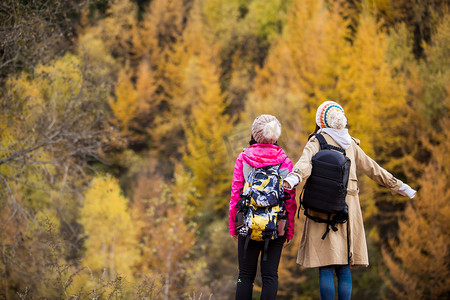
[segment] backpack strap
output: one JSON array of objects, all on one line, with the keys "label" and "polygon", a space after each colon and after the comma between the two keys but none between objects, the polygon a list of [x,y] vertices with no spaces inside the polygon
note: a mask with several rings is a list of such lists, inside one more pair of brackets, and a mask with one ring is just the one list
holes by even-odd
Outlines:
[{"label": "backpack strap", "polygon": [[[248,180],[248,178],[251,172],[257,169],[256,167],[252,167],[252,166],[246,163],[244,163],[243,166],[243,174],[245,182],[249,181]],[[277,166],[277,171],[279,171],[281,167],[282,164],[286,161],[287,157],[287,155],[284,160],[280,164],[274,165],[269,165],[261,168],[265,168],[267,169],[272,167]]]},{"label": "backpack strap", "polygon": [[322,134],[318,133],[314,133],[309,136],[308,140],[313,136],[315,136],[319,142],[320,146],[320,150],[329,149],[328,147],[329,145],[326,141]]},{"label": "backpack strap", "polygon": [[349,222],[347,222],[347,250],[348,264],[350,265],[352,257],[351,258],[350,249],[350,243]]},{"label": "backpack strap", "polygon": [[302,197],[303,199],[303,194],[305,190],[305,186],[303,186],[302,191],[299,197],[299,205],[297,215],[298,220],[299,218],[299,216],[301,208],[303,204]]},{"label": "backpack strap", "polygon": [[279,165],[278,163],[278,172],[280,169],[282,164],[284,164],[284,163],[288,157],[287,158],[287,154],[286,156],[283,161],[283,163],[282,161]]},{"label": "backpack strap", "polygon": [[328,144],[326,141],[326,140],[322,134],[318,133],[315,134],[311,134],[309,137],[309,139],[313,136],[315,136],[318,140],[320,145],[320,149],[322,150],[326,149],[330,150],[334,150],[342,153],[346,156],[346,152],[343,148]]},{"label": "backpack strap", "polygon": [[329,212],[328,217],[326,220],[319,217],[314,216],[310,215],[307,211],[307,209],[305,209],[304,212],[305,216],[316,222],[321,223],[325,223],[327,224],[327,228],[322,237],[322,240],[324,240],[330,230],[330,226],[335,233],[338,229],[335,225],[336,225],[336,222],[331,218],[331,214]]},{"label": "backpack strap", "polygon": [[249,181],[248,180],[248,177],[252,170],[256,169],[255,168],[244,162],[243,165],[243,174],[245,182]]}]

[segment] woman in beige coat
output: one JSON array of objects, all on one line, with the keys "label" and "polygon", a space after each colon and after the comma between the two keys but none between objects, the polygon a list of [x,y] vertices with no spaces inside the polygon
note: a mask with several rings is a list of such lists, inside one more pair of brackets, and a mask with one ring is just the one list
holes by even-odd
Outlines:
[{"label": "woman in beige coat", "polygon": [[[321,299],[334,299],[335,290],[333,280],[333,273],[336,272],[338,279],[338,300],[350,299],[352,283],[351,284],[350,266],[368,266],[369,264],[365,233],[361,209],[358,196],[358,180],[356,175],[357,171],[365,174],[378,183],[390,189],[393,194],[397,193],[412,198],[416,192],[401,181],[397,179],[368,156],[364,152],[359,146],[359,140],[352,138],[345,127],[347,123],[343,108],[335,102],[327,101],[319,106],[316,115],[316,132],[323,135],[328,144],[345,149],[346,155],[351,161],[347,191],[345,200],[348,206],[348,222],[336,224],[338,231],[331,231],[322,239],[323,234],[327,228],[327,224],[316,222],[306,217],[301,241],[298,252],[297,263],[308,268],[319,267],[319,282]],[[312,167],[311,158],[321,149],[317,139],[314,135],[307,143],[299,160],[293,167],[293,171],[285,178],[284,185],[285,189],[291,189],[304,180],[308,178],[311,173]],[[317,212],[309,212],[324,219],[328,216]]]}]

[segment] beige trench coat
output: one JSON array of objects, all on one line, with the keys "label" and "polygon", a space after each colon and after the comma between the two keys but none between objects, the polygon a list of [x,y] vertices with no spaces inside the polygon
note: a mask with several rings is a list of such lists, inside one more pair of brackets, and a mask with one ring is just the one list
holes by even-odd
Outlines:
[{"label": "beige trench coat", "polygon": [[[336,224],[338,231],[330,231],[324,240],[320,239],[328,226],[324,223],[318,223],[306,217],[301,241],[298,252],[297,263],[308,268],[339,264],[350,264],[350,266],[369,266],[369,261],[363,219],[358,194],[358,181],[356,173],[357,171],[365,174],[378,183],[388,187],[394,195],[403,183],[377,164],[374,160],[367,156],[359,146],[359,140],[352,138],[352,144],[346,151],[346,155],[351,161],[351,165],[346,200],[349,211],[349,219],[347,223],[341,224]],[[305,146],[301,157],[298,162],[294,165],[293,170],[294,175],[301,177],[302,181],[307,179],[311,173],[312,166],[311,159],[320,149],[319,143],[315,137],[312,137]],[[329,144],[339,146],[327,133],[322,133]],[[349,234],[349,251],[347,251],[347,234]]]}]

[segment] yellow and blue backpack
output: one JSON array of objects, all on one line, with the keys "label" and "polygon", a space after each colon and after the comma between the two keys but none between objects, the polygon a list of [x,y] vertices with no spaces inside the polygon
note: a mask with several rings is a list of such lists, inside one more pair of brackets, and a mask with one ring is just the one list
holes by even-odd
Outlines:
[{"label": "yellow and blue backpack", "polygon": [[[257,241],[265,241],[265,250],[266,250],[269,241],[277,238],[278,223],[282,219],[286,221],[280,223],[286,224],[282,231],[287,228],[287,215],[284,203],[285,199],[284,189],[282,185],[283,179],[280,173],[280,164],[272,166],[268,166],[260,168],[253,168],[247,176],[241,195],[241,199],[237,204],[238,209],[237,216],[237,229],[239,234],[246,237],[245,250],[250,239]],[[266,259],[266,252],[264,251],[264,259]]]}]

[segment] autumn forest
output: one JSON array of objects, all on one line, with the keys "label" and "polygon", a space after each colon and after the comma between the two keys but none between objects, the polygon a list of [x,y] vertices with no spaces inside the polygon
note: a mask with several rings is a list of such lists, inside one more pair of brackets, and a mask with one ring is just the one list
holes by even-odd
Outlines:
[{"label": "autumn forest", "polygon": [[[370,267],[352,269],[353,299],[449,299],[450,293],[450,2],[443,0],[137,0],[3,0],[0,5],[0,299],[233,299],[238,270],[237,245],[228,233],[228,208],[235,157],[249,144],[252,120],[261,113],[276,115],[283,127],[279,144],[294,162],[298,160],[309,135],[314,129],[316,108],[325,100],[335,100],[345,108],[350,134],[361,141],[361,148],[385,168],[419,192],[412,200],[389,192],[366,177],[359,176],[360,197],[368,242]],[[279,299],[319,299],[318,272],[295,264],[304,218],[300,213],[293,242],[283,250],[279,271]],[[253,293],[258,300],[262,281],[257,276]]]}]

